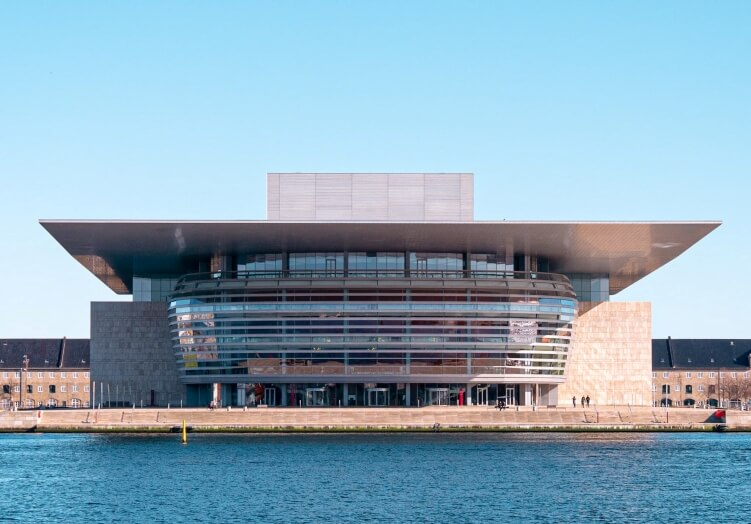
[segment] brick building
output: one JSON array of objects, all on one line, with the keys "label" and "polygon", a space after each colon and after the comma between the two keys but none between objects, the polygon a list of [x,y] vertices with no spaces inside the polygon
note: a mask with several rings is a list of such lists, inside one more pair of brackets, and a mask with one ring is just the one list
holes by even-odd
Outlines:
[{"label": "brick building", "polygon": [[751,339],[669,339],[653,339],[652,344],[653,367],[652,372],[652,393],[654,406],[715,407],[748,408],[751,400]]},{"label": "brick building", "polygon": [[20,407],[27,408],[50,407],[90,407],[90,398],[89,339],[0,339],[0,382],[2,389],[0,396],[0,408],[7,409]]}]

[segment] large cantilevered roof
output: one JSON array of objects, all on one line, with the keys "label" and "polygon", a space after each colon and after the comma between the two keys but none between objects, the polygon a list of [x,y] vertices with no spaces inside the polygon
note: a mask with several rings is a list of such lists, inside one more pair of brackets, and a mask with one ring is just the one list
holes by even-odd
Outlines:
[{"label": "large cantilevered roof", "polygon": [[405,222],[296,222],[274,221],[139,221],[117,220],[40,220],[41,225],[76,259],[118,294],[130,294],[133,275],[173,275],[196,271],[198,259],[214,254],[294,252],[398,251],[496,253],[510,252],[549,257],[552,270],[559,273],[602,273],[610,275],[610,293],[617,293],[678,256],[720,225],[720,221],[674,222]]}]

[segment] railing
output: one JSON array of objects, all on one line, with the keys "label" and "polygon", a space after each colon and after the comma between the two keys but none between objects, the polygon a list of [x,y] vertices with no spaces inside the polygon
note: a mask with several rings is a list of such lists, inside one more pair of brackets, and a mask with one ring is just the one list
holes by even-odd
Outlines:
[{"label": "railing", "polygon": [[569,279],[564,275],[555,273],[508,271],[457,270],[408,269],[400,270],[365,270],[359,269],[339,270],[322,270],[293,269],[289,270],[255,271],[222,271],[186,274],[177,281],[176,289],[185,284],[191,282],[214,280],[276,279],[326,279],[359,278],[375,279],[382,278],[425,278],[448,279],[481,279],[479,278],[538,280],[569,283]]}]

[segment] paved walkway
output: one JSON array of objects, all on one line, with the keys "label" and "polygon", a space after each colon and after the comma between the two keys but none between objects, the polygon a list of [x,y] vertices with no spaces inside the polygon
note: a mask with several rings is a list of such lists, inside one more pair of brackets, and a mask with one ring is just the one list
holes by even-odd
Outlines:
[{"label": "paved walkway", "polygon": [[[219,409],[211,411],[207,409],[158,409],[44,410],[38,411],[0,412],[0,431],[168,431],[181,425],[183,420],[196,431],[386,431],[548,430],[594,431],[607,430],[700,430],[711,429],[722,421],[712,417],[714,410],[683,408],[661,408],[614,406],[603,408],[576,409],[570,408],[511,408],[501,411],[490,407],[467,407],[379,408],[279,408]],[[727,411],[727,425],[733,428],[751,429],[751,412]]]}]

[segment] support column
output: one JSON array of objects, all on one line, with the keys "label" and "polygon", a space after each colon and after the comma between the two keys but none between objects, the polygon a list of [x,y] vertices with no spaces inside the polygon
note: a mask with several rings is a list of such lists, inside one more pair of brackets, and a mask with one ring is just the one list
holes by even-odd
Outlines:
[{"label": "support column", "polygon": [[348,388],[348,384],[344,382],[343,387],[343,399],[342,405],[346,407],[350,404],[348,404],[349,399]]},{"label": "support column", "polygon": [[412,386],[409,382],[405,384],[406,391],[405,402],[406,406],[411,406],[411,386]]},{"label": "support column", "polygon": [[471,406],[472,404],[472,384],[468,383],[467,382],[465,389],[465,400],[466,406]]},{"label": "support column", "polygon": [[522,398],[520,404],[527,406],[531,405],[532,401],[532,389],[531,384],[520,384],[520,395]]},{"label": "support column", "polygon": [[284,407],[288,406],[288,401],[287,384],[281,384],[280,387],[281,400],[280,404],[283,408]]}]

